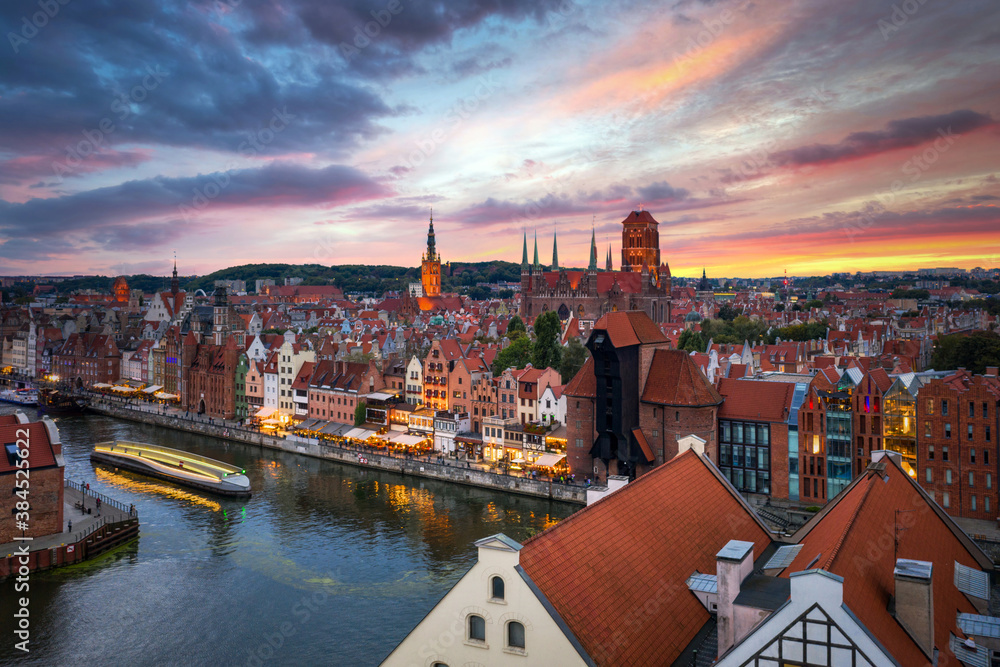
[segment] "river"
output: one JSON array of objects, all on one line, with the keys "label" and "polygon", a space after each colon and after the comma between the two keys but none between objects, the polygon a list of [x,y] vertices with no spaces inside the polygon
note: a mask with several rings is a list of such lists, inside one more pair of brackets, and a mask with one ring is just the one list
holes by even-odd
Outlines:
[{"label": "river", "polygon": [[[476,560],[473,541],[501,531],[520,541],[573,513],[576,506],[375,471],[96,415],[57,418],[68,478],[89,483],[92,489],[138,508],[141,526],[140,540],[91,561],[30,576],[31,651],[27,656],[13,649],[14,580],[0,582],[0,663],[40,665],[304,665],[308,664],[377,665]],[[220,498],[138,475],[94,466],[88,459],[93,442],[124,439],[176,447],[242,466],[250,479],[254,496],[247,501]],[[12,413],[17,407],[0,404],[0,414]]]}]

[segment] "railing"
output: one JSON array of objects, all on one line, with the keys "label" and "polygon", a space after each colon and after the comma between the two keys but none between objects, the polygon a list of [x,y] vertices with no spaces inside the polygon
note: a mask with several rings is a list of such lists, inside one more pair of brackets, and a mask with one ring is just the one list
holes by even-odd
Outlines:
[{"label": "railing", "polygon": [[64,486],[75,489],[85,496],[90,496],[101,500],[102,504],[107,504],[127,514],[132,517],[138,517],[137,510],[118,501],[108,497],[98,492],[87,489],[83,483],[78,483],[68,479],[64,479]]},{"label": "railing", "polygon": [[789,521],[778,516],[762,508],[758,507],[754,509],[758,515],[770,522],[784,528],[788,527]]},{"label": "railing", "polygon": [[110,517],[102,517],[96,522],[83,530],[72,533],[72,539],[70,543],[76,544],[85,539],[100,529],[108,525],[123,524],[128,523],[137,519],[137,513],[133,513],[129,518],[115,520]]}]

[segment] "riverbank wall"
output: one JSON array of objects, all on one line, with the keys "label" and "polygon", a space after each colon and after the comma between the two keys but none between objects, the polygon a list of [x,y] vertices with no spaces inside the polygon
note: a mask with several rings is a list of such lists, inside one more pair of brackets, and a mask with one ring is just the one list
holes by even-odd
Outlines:
[{"label": "riverbank wall", "polygon": [[343,448],[323,441],[292,435],[283,437],[226,425],[205,423],[170,414],[161,414],[137,410],[122,406],[100,404],[91,406],[90,410],[113,417],[262,447],[341,463],[363,468],[381,470],[412,476],[582,505],[586,505],[586,487],[578,484],[567,484],[485,471],[461,461],[447,460],[442,464],[434,457],[404,458],[387,454],[371,448]]}]

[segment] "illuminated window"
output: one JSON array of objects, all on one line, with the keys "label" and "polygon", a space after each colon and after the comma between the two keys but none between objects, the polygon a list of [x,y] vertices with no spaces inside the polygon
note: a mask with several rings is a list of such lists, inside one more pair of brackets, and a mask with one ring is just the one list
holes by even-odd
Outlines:
[{"label": "illuminated window", "polygon": [[813,435],[812,438],[813,439],[812,446],[812,453],[817,455],[820,451],[820,440],[818,435]]}]

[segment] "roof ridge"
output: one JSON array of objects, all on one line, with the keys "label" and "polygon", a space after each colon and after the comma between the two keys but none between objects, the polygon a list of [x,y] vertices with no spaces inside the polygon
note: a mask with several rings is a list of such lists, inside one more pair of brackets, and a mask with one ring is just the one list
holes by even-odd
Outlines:
[{"label": "roof ridge", "polygon": [[[690,453],[701,461],[701,457],[696,454],[693,450],[688,450],[683,453],[675,456],[671,459],[656,467],[648,473],[639,477],[625,486],[620,488],[619,491],[624,488],[631,488],[644,480],[654,477],[654,473],[666,469],[677,462]],[[574,513],[565,519],[534,535],[522,542],[522,546],[525,546],[553,530],[557,527],[568,524],[596,506],[598,501],[588,505]],[[608,495],[600,500],[604,500],[612,496]]]},{"label": "roof ridge", "polygon": [[[826,559],[824,569],[830,571],[838,555],[843,544],[862,508],[865,504],[871,492],[874,485],[871,481],[878,475],[869,475],[868,484],[861,498],[848,519],[844,524],[843,529],[829,557]],[[878,476],[881,481],[882,476]]]}]

